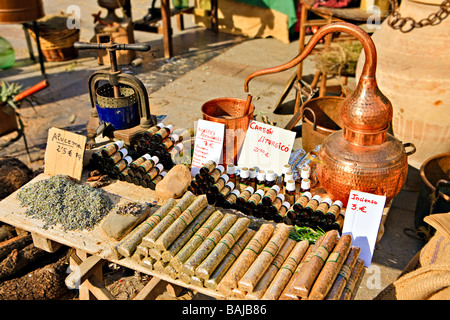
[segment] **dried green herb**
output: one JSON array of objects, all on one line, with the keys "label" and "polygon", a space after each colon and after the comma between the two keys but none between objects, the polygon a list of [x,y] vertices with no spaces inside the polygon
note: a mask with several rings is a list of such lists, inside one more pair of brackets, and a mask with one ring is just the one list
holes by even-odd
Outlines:
[{"label": "dried green herb", "polygon": [[319,237],[324,235],[325,233],[326,232],[319,227],[317,229],[313,229],[309,227],[306,227],[294,226],[294,230],[292,230],[289,236],[289,238],[296,241],[300,241],[307,240],[310,244],[314,244]]},{"label": "dried green herb", "polygon": [[45,222],[44,228],[47,229],[52,226],[59,224],[65,230],[91,230],[111,209],[114,205],[112,201],[103,190],[93,188],[89,186],[79,184],[67,176],[61,175],[57,175],[48,179],[39,181],[29,185],[23,188],[18,192],[17,197],[20,201],[22,206],[28,206],[25,215],[44,220]]}]

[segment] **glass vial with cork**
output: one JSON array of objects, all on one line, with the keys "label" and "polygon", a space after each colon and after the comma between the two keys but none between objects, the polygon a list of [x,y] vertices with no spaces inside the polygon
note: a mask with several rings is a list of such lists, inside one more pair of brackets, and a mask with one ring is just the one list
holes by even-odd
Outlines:
[{"label": "glass vial with cork", "polygon": [[239,179],[239,189],[241,192],[245,190],[249,185],[249,170],[247,167],[243,167],[240,172]]},{"label": "glass vial with cork", "polygon": [[296,201],[296,186],[295,181],[291,179],[286,182],[286,189],[284,194],[285,196],[286,201],[292,206]]},{"label": "glass vial with cork", "polygon": [[116,141],[116,142],[106,145],[105,147],[101,149],[101,155],[105,158],[109,157],[111,155],[116,152],[124,146],[124,142],[122,141]]},{"label": "glass vial with cork", "polygon": [[264,191],[265,190],[261,189],[259,190],[258,190],[254,193],[251,196],[245,205],[250,215],[252,215],[253,212],[256,207],[261,200],[264,195]]},{"label": "glass vial with cork", "polygon": [[265,185],[265,176],[266,174],[264,170],[259,170],[256,179],[256,190],[257,190],[263,189],[264,191]]},{"label": "glass vial with cork", "polygon": [[227,173],[229,177],[229,181],[234,183],[236,186],[236,169],[234,165],[235,164],[227,164],[227,168],[226,173]]},{"label": "glass vial with cork", "polygon": [[173,125],[167,125],[160,129],[153,135],[151,141],[157,144],[161,143],[165,138],[167,138],[173,131]]},{"label": "glass vial with cork", "polygon": [[272,170],[268,170],[266,174],[266,176],[264,190],[266,192],[276,184],[276,175],[274,171]]},{"label": "glass vial with cork", "polygon": [[144,132],[143,137],[145,140],[150,141],[154,134],[158,132],[160,129],[164,127],[164,124],[162,123],[158,123],[157,125],[153,126]]}]

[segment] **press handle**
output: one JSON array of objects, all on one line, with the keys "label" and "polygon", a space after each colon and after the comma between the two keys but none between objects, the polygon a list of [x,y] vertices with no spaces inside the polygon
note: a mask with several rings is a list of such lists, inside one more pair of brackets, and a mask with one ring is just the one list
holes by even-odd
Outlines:
[{"label": "press handle", "polygon": [[125,44],[109,43],[105,44],[99,43],[91,43],[79,42],[75,42],[74,44],[74,48],[82,50],[88,49],[97,50],[104,50],[111,49],[120,50],[143,51],[149,51],[151,48],[151,46],[147,44]]},{"label": "press handle", "polygon": [[415,153],[416,152],[416,148],[414,144],[412,143],[404,143],[403,145],[406,150],[407,147],[411,147],[412,149],[411,151],[407,152],[406,151],[406,156],[409,156]]}]

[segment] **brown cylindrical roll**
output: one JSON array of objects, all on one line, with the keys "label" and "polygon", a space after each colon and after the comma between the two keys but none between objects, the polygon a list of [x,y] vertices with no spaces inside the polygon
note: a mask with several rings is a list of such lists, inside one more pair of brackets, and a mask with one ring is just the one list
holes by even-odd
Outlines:
[{"label": "brown cylindrical roll", "polygon": [[263,295],[262,300],[277,300],[280,296],[283,290],[289,282],[294,273],[298,266],[301,260],[304,256],[307,251],[309,244],[307,240],[302,241],[298,242],[275,277],[270,285]]},{"label": "brown cylindrical roll", "polygon": [[325,234],[321,244],[311,255],[308,261],[306,261],[299,273],[294,283],[294,293],[302,298],[306,298],[308,295],[313,284],[325,262],[329,254],[333,249],[336,244],[339,235],[337,230],[331,230]]},{"label": "brown cylindrical roll", "polygon": [[259,281],[254,289],[246,295],[246,298],[253,300],[259,300],[267,289],[276,275],[279,271],[286,259],[297,243],[297,242],[291,239],[287,239],[283,246],[280,249],[278,253],[267,270]]},{"label": "brown cylindrical roll", "polygon": [[273,235],[266,245],[263,250],[258,256],[254,262],[249,268],[243,276],[238,282],[238,288],[243,291],[247,292],[251,292],[263,275],[277,254],[279,250],[287,239],[292,228],[284,224],[278,224],[278,225]]},{"label": "brown cylindrical roll", "polygon": [[142,258],[140,265],[144,266],[145,267],[150,270],[153,270],[153,265],[156,261],[151,257],[147,257],[143,259]]},{"label": "brown cylindrical roll", "polygon": [[213,206],[208,205],[196,218],[188,228],[171,244],[167,250],[162,253],[162,260],[165,262],[169,262],[179,251],[191,238],[199,229],[210,216],[211,216],[215,209]]},{"label": "brown cylindrical roll", "polygon": [[231,266],[236,260],[239,256],[245,247],[253,237],[255,235],[256,231],[247,228],[225,257],[217,267],[212,274],[209,279],[205,282],[205,286],[212,289],[216,289],[217,285],[222,279],[225,274]]},{"label": "brown cylindrical roll", "polygon": [[206,197],[199,196],[185,211],[162,233],[155,242],[154,249],[158,250],[161,252],[165,251],[170,245],[190,224],[208,205]]},{"label": "brown cylindrical roll", "polygon": [[151,230],[142,240],[143,244],[150,248],[153,248],[156,241],[159,236],[176,220],[178,216],[196,200],[196,196],[188,190],[185,194],[175,207],[172,208],[156,227]]},{"label": "brown cylindrical roll", "polygon": [[166,264],[164,270],[165,274],[169,275],[172,279],[176,279],[178,273],[177,272],[170,264]]},{"label": "brown cylindrical roll", "polygon": [[230,250],[236,241],[240,237],[250,224],[250,219],[243,217],[238,219],[209,254],[195,270],[195,275],[204,280],[207,280],[215,269],[220,263],[225,256]]},{"label": "brown cylindrical roll", "polygon": [[202,243],[183,265],[182,270],[189,275],[192,276],[195,274],[195,270],[219,242],[224,234],[225,234],[237,220],[237,215],[228,213],[224,217],[215,228]]},{"label": "brown cylindrical roll", "polygon": [[332,253],[330,254],[323,267],[314,283],[308,296],[308,300],[321,300],[325,298],[327,294],[338,274],[350,250],[352,239],[351,234],[344,234],[338,241]]},{"label": "brown cylindrical roll", "polygon": [[183,247],[179,251],[174,258],[170,260],[170,264],[179,272],[181,272],[183,263],[187,260],[198,247],[206,238],[209,234],[223,218],[224,215],[219,211],[215,211],[201,227]]},{"label": "brown cylindrical roll", "polygon": [[305,263],[305,261],[309,260],[309,259],[311,255],[320,244],[323,239],[323,236],[320,236],[314,244],[310,244],[306,252],[297,267],[294,273],[283,291],[279,298],[279,300],[297,300],[301,299],[294,293],[294,287],[293,285],[297,277],[299,272],[302,268]]},{"label": "brown cylindrical roll", "polygon": [[340,300],[350,300],[352,297],[354,289],[356,286],[363,273],[364,267],[364,260],[360,258],[358,258],[356,263],[345,286],[342,294],[340,298]]},{"label": "brown cylindrical roll", "polygon": [[248,269],[260,253],[267,242],[272,235],[275,227],[271,224],[266,223],[266,224],[261,225],[259,229],[235,262],[230,268],[222,280],[217,287],[218,291],[225,295],[229,295],[229,293],[232,289],[237,288],[237,284],[238,282]]},{"label": "brown cylindrical roll", "polygon": [[118,253],[125,257],[129,257],[133,254],[137,247],[141,242],[143,238],[147,234],[155,227],[176,204],[175,200],[171,198],[154,213],[137,227],[133,230],[127,235],[117,244],[115,248]]},{"label": "brown cylindrical roll", "polygon": [[360,247],[351,247],[350,252],[343,266],[342,266],[338,276],[332,286],[327,297],[328,300],[339,300],[341,296],[345,286],[356,263],[360,253]]}]

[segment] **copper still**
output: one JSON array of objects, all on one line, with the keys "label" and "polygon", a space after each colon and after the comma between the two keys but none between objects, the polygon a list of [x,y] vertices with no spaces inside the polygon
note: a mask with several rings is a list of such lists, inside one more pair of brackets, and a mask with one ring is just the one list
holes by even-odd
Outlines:
[{"label": "copper still", "polygon": [[[305,47],[304,51],[292,60],[282,65],[254,72],[247,77],[244,86],[245,91],[248,92],[248,84],[251,79],[257,76],[284,71],[295,66],[307,57],[321,38],[332,32],[343,32],[352,35],[362,43],[366,59],[362,71],[357,87],[341,104],[341,115],[343,128],[329,135],[323,142],[318,155],[319,162],[317,168],[319,182],[333,200],[341,200],[346,206],[351,189],[386,196],[387,203],[398,194],[405,182],[408,170],[407,156],[415,152],[415,146],[409,143],[404,144],[387,132],[393,116],[393,109],[390,102],[379,89],[375,78],[377,57],[375,46],[370,36],[362,29],[352,24],[344,22],[335,22],[327,25],[318,30]],[[406,152],[405,147],[411,147],[412,151]]]}]

